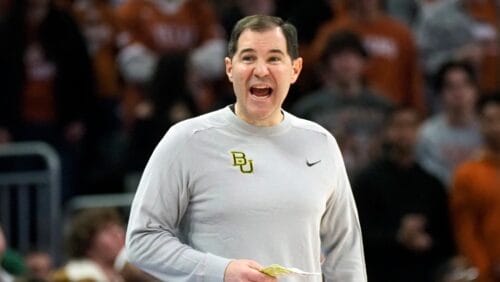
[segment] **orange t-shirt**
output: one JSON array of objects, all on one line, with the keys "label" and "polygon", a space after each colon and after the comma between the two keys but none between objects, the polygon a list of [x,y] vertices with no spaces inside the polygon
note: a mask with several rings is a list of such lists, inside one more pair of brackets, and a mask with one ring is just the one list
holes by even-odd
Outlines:
[{"label": "orange t-shirt", "polygon": [[350,30],[359,34],[370,57],[367,64],[366,77],[370,86],[397,104],[404,104],[413,106],[425,112],[423,90],[423,78],[418,62],[418,57],[415,43],[410,30],[402,24],[388,16],[382,14],[372,21],[358,20],[346,13],[339,18],[331,20],[322,26],[306,54],[305,64],[314,65],[320,57],[331,35],[336,32],[343,30]]},{"label": "orange t-shirt", "polygon": [[[119,27],[118,46],[123,47],[135,43],[141,43],[158,55],[181,52],[186,52],[201,45],[210,39],[222,38],[222,29],[217,21],[216,15],[209,1],[203,0],[185,0],[181,5],[174,9],[165,0],[127,0],[117,8],[116,14]],[[124,92],[123,107],[124,123],[132,125],[135,120],[135,108],[143,99],[143,89],[134,85],[126,85]]]},{"label": "orange t-shirt", "polygon": [[464,1],[466,8],[472,17],[479,20],[487,22],[494,26],[498,26],[499,22],[497,7],[497,3],[494,2],[497,0],[484,0],[482,1]]},{"label": "orange t-shirt", "polygon": [[116,37],[118,28],[115,17],[114,11],[108,2],[100,0],[86,1],[76,2],[73,10],[76,17],[77,21],[85,36],[90,54],[92,58],[94,70],[96,76],[98,93],[100,97],[107,98],[116,98],[120,92],[120,87],[118,75],[118,71],[116,65],[116,55],[117,51],[116,42]]},{"label": "orange t-shirt", "polygon": [[41,47],[38,43],[32,43],[28,45],[24,58],[25,72],[26,78],[22,95],[22,117],[25,122],[40,123],[50,123],[55,121],[56,117],[55,103],[54,84],[56,73],[56,68],[53,62],[48,61]]},{"label": "orange t-shirt", "polygon": [[481,1],[465,1],[466,8],[471,17],[481,22],[488,24],[496,33],[496,39],[490,39],[488,43],[483,43],[485,50],[484,57],[482,60],[479,71],[480,87],[485,92],[492,92],[500,88],[500,47],[498,46],[498,42],[500,35],[500,15],[498,7],[499,4],[495,3],[495,0],[485,0]]},{"label": "orange t-shirt", "polygon": [[200,45],[205,41],[209,39],[221,36],[221,30],[216,20],[215,12],[206,0],[187,0],[180,7],[175,10],[169,11],[165,0],[164,5],[158,4],[156,0],[128,0],[118,8],[117,13],[118,19],[122,33],[121,32],[119,40],[123,44],[135,42],[140,42],[158,54],[162,54],[175,51],[186,51],[192,48]]},{"label": "orange t-shirt", "polygon": [[496,160],[491,156],[484,155],[481,159],[467,162],[458,167],[454,177],[450,200],[451,200],[451,210],[458,247],[461,252],[480,270],[480,282],[487,282],[494,281],[489,273],[494,262],[500,266],[500,160]]}]

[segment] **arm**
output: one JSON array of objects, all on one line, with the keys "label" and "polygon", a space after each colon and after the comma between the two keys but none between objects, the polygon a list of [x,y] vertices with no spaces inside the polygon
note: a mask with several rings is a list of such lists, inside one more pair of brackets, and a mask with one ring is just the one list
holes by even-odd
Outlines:
[{"label": "arm", "polygon": [[189,200],[187,166],[181,155],[186,154],[187,135],[179,132],[179,126],[174,126],[162,140],[153,153],[146,167],[139,185],[137,193],[133,202],[127,232],[126,246],[129,260],[136,266],[163,281],[215,281],[219,282],[223,281],[225,269],[229,263],[229,259],[196,250],[180,241],[177,235],[178,227],[188,206]]},{"label": "arm", "polygon": [[326,210],[323,216],[321,224],[321,230],[322,248],[325,254],[325,261],[323,265],[323,270],[326,281],[360,282],[367,281],[363,250],[361,232],[356,207],[347,175],[340,151],[336,143],[332,137],[333,147],[333,156],[335,163],[335,172],[336,178],[334,183],[335,189],[327,203]]},{"label": "arm", "polygon": [[480,241],[481,236],[475,232],[479,229],[478,215],[481,211],[472,192],[476,187],[474,183],[470,183],[470,177],[467,173],[466,167],[463,167],[456,172],[451,192],[451,212],[458,249],[463,254],[478,268],[481,274],[487,273],[490,268],[490,264],[485,247]]}]

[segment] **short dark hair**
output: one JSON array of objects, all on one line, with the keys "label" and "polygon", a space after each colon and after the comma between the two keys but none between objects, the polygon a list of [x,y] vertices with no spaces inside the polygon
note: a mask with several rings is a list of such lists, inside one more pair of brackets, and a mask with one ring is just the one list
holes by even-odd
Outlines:
[{"label": "short dark hair", "polygon": [[124,226],[120,213],[116,209],[110,208],[89,208],[81,211],[74,216],[70,224],[68,232],[66,235],[66,247],[68,254],[71,258],[82,258],[86,256],[86,252],[89,250],[92,240],[97,233],[108,224],[113,223]]},{"label": "short dark hair", "polygon": [[330,56],[338,54],[345,51],[353,51],[365,58],[369,56],[361,40],[359,35],[349,30],[342,30],[332,34],[329,38],[325,47],[321,55],[321,61],[325,63]]},{"label": "short dark hair", "polygon": [[436,73],[434,81],[434,85],[435,89],[438,93],[442,91],[445,86],[446,80],[446,75],[452,70],[458,69],[462,70],[466,73],[470,81],[477,89],[478,85],[478,81],[477,74],[473,66],[467,61],[463,61],[451,60],[443,63]]},{"label": "short dark hair", "polygon": [[497,91],[492,93],[481,96],[478,100],[476,104],[476,111],[478,115],[482,115],[482,114],[484,110],[488,105],[492,104],[500,106],[500,91]]},{"label": "short dark hair", "polygon": [[294,25],[278,17],[263,15],[252,15],[240,19],[233,28],[228,44],[228,56],[232,58],[236,53],[238,48],[237,44],[240,36],[246,29],[259,32],[266,31],[275,27],[280,27],[286,39],[287,51],[290,56],[293,60],[297,59],[299,56],[297,31]]}]

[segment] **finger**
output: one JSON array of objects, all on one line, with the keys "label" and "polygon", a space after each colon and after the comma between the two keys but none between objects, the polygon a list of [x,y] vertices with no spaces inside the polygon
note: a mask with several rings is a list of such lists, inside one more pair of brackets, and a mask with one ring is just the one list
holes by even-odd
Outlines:
[{"label": "finger", "polygon": [[273,277],[263,273],[255,269],[253,269],[248,273],[248,277],[250,281],[255,282],[272,282],[277,281],[277,279]]},{"label": "finger", "polygon": [[263,268],[262,265],[261,265],[257,262],[252,260],[248,260],[247,263],[247,265],[251,268],[256,270],[259,271]]}]

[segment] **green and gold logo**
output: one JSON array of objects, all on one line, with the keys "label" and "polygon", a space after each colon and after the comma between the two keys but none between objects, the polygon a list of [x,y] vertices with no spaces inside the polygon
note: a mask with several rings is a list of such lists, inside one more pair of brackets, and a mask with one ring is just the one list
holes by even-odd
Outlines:
[{"label": "green and gold logo", "polygon": [[253,173],[253,160],[247,160],[245,153],[236,151],[231,151],[231,152],[233,159],[233,166],[239,166],[241,172],[244,173]]}]

